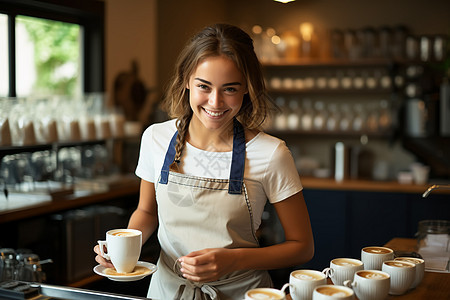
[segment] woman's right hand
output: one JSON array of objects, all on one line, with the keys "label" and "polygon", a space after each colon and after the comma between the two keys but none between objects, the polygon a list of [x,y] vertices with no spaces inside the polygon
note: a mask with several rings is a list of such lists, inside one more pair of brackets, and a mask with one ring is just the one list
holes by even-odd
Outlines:
[{"label": "woman's right hand", "polygon": [[[98,263],[106,268],[114,268],[113,263],[112,265],[111,261],[107,260],[103,257],[101,255],[99,246],[98,244],[94,247],[93,251],[98,255],[95,258],[95,259]],[[104,251],[106,252],[106,250],[104,247]]]}]

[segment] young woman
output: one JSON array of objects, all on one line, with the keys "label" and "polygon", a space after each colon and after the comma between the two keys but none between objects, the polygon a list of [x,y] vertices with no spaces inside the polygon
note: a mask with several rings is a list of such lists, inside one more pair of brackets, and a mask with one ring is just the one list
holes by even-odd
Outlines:
[{"label": "young woman", "polygon": [[[206,28],[192,38],[181,53],[164,104],[172,120],[150,126],[143,134],[139,160],[136,173],[141,179],[140,198],[139,203],[129,222],[129,228],[142,230],[144,242],[158,227],[158,237],[161,247],[158,270],[152,277],[148,295],[151,299],[243,299],[245,291],[258,287],[270,287],[272,282],[266,270],[302,264],[310,260],[315,252],[308,212],[302,194],[302,186],[291,154],[283,141],[264,133],[259,129],[270,111],[271,103],[266,92],[260,64],[254,52],[252,39],[242,30],[232,25],[218,24]],[[267,199],[274,206],[284,230],[285,242],[260,248],[256,234]],[[97,255],[96,261],[111,268],[110,263]]]}]

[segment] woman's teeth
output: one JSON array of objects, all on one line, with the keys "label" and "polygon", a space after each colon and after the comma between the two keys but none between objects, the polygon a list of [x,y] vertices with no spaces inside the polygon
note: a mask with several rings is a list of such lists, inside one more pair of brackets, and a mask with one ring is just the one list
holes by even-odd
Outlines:
[{"label": "woman's teeth", "polygon": [[219,112],[215,112],[205,109],[203,109],[207,112],[206,113],[214,117],[217,117],[222,115],[226,112],[225,111]]}]

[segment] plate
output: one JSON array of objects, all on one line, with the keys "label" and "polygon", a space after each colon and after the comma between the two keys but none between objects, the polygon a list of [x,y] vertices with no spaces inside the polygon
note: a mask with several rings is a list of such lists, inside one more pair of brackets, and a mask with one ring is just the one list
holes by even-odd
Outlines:
[{"label": "plate", "polygon": [[151,263],[140,261],[138,261],[136,265],[137,266],[141,266],[146,268],[150,270],[150,272],[144,274],[132,275],[109,275],[104,273],[107,268],[103,267],[105,266],[99,265],[95,266],[93,270],[96,274],[109,278],[110,280],[117,281],[136,281],[142,279],[147,276],[152,274],[157,271],[157,266]]}]

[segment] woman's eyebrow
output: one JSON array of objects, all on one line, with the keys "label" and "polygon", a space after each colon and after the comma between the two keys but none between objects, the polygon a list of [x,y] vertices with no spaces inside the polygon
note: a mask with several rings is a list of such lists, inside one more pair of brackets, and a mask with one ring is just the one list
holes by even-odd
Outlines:
[{"label": "woman's eyebrow", "polygon": [[[228,83],[222,85],[224,86],[229,86],[238,85],[242,85],[242,83],[238,82],[232,82]],[[206,80],[199,78],[194,78],[194,79],[202,82],[209,85],[212,85],[212,83]]]}]

